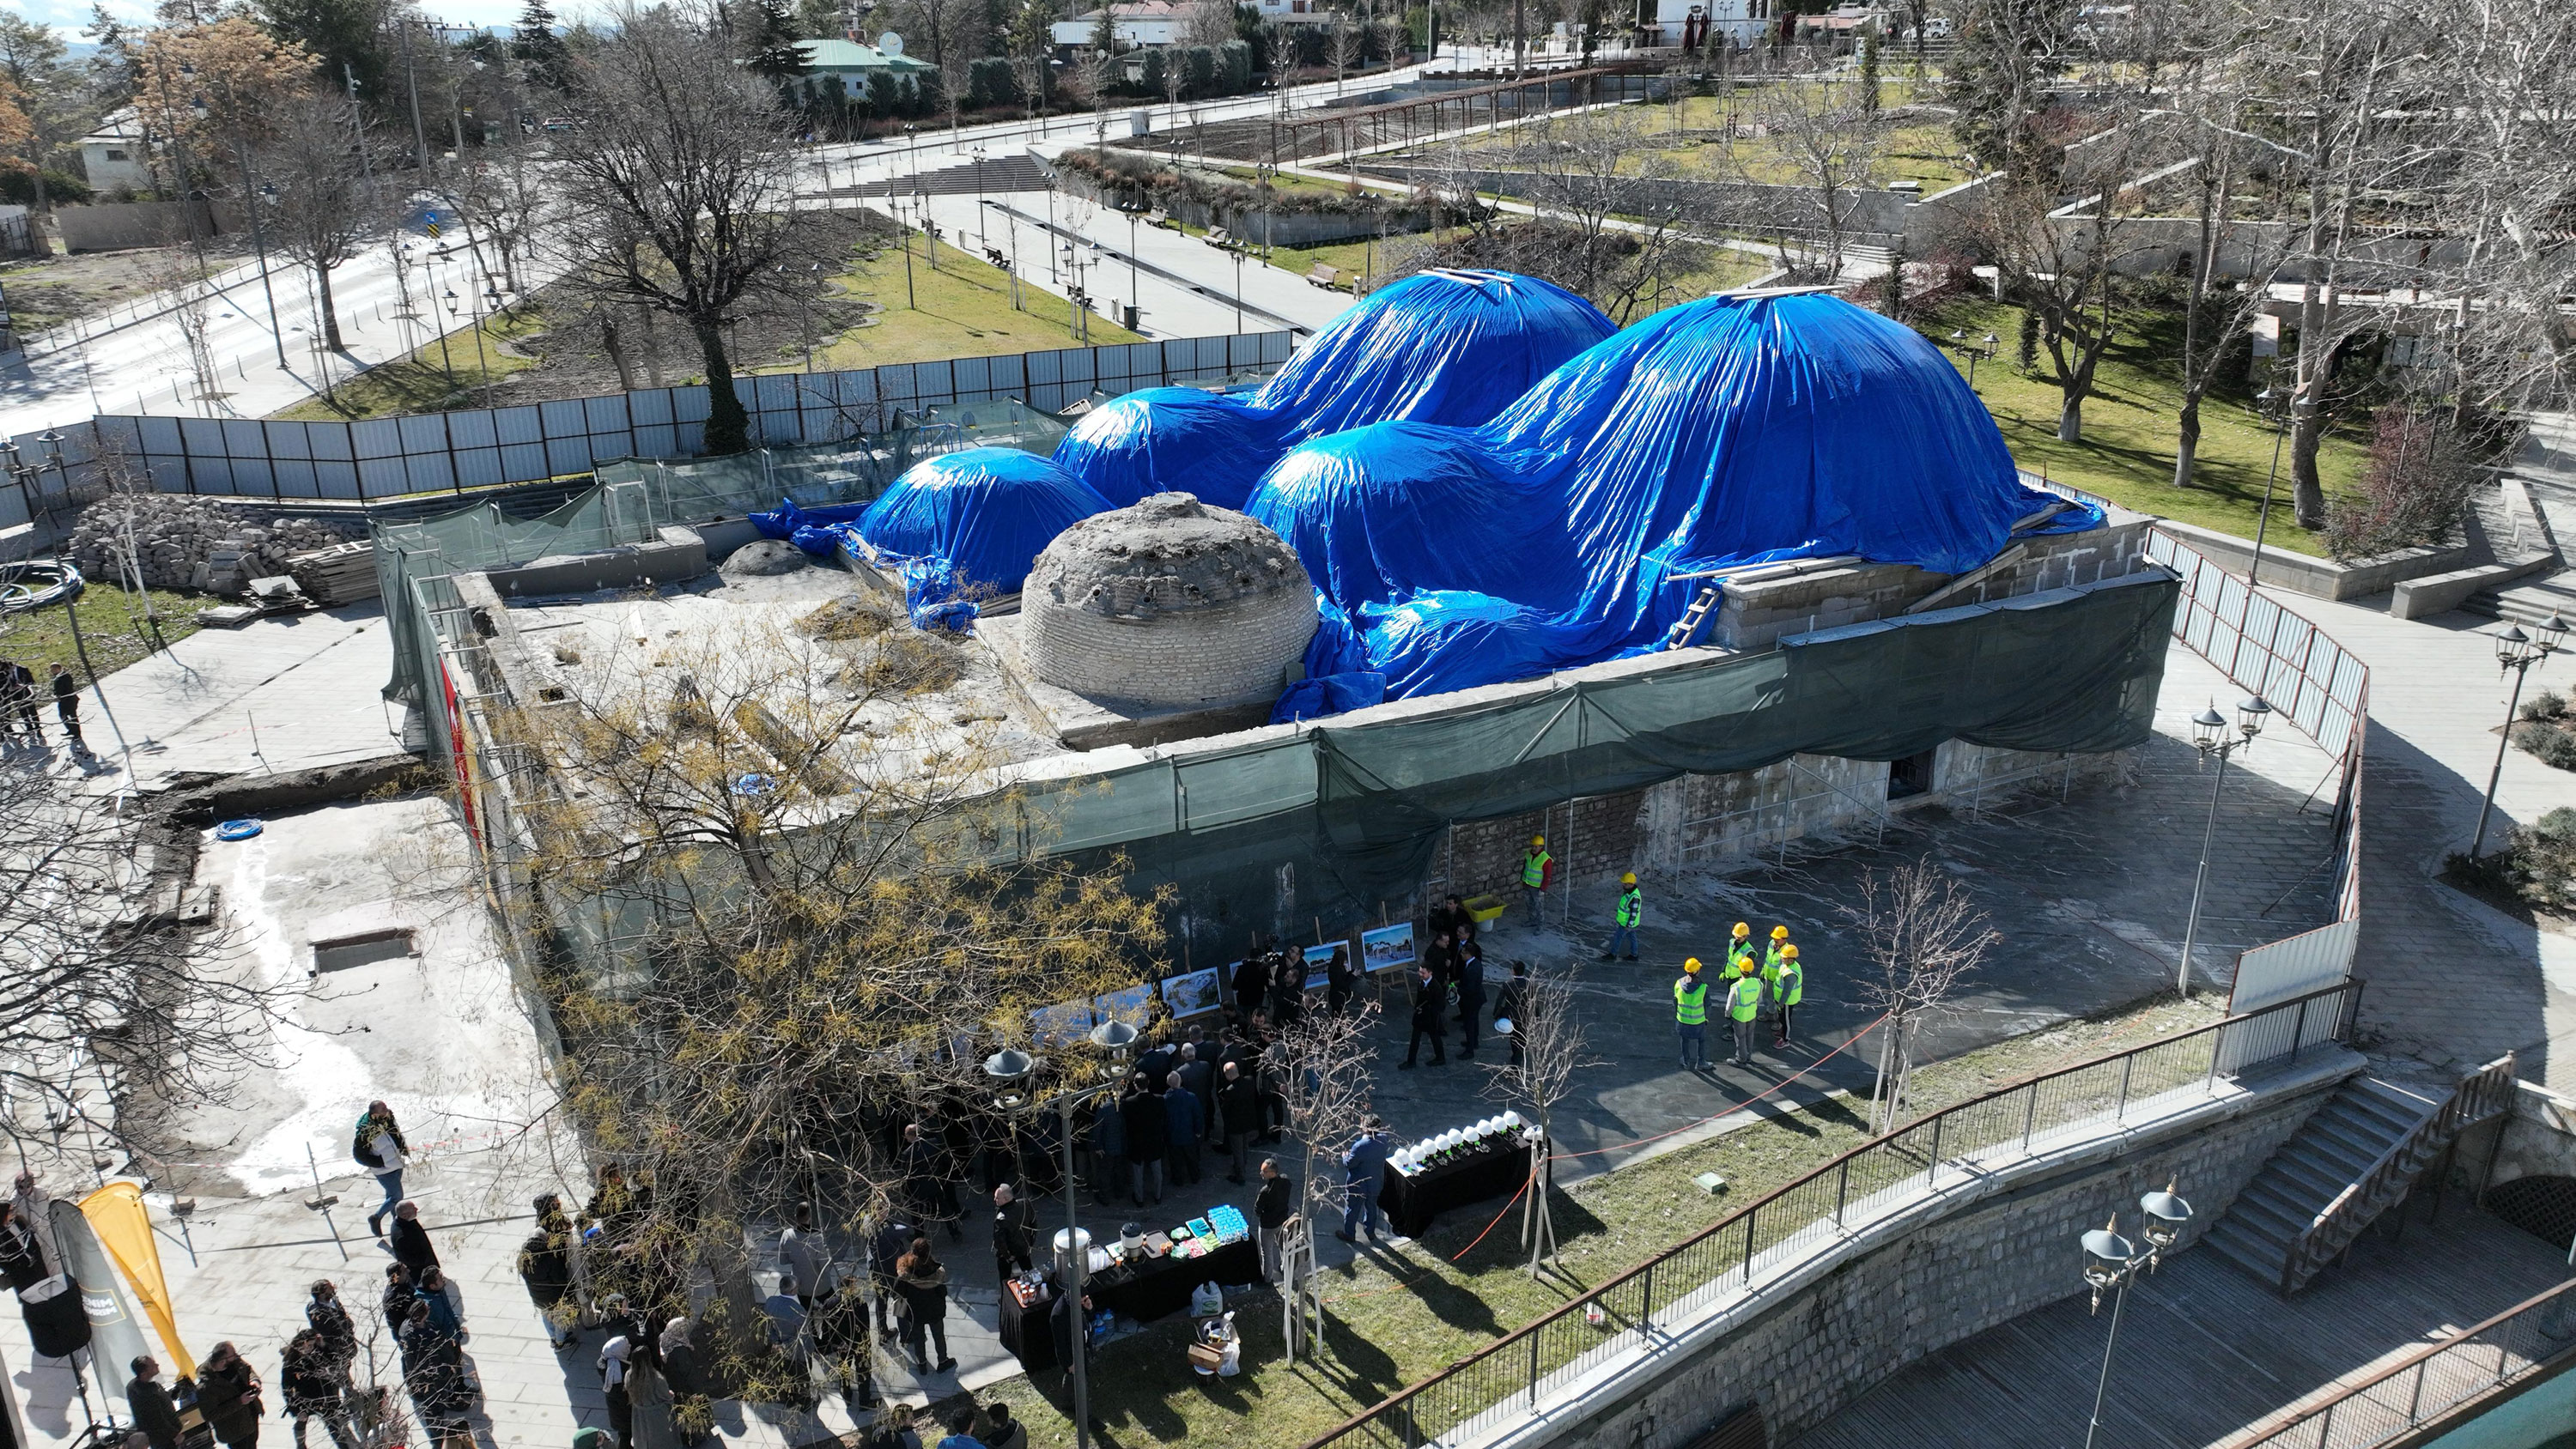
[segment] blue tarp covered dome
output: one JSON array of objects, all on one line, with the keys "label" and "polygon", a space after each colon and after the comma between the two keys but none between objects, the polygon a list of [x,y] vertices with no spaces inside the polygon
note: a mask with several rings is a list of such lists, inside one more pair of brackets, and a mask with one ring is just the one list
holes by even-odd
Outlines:
[{"label": "blue tarp covered dome", "polygon": [[[1715,297],[1658,313],[1566,363],[1487,424],[1469,429],[1390,421],[1311,441],[1290,452],[1266,476],[1245,510],[1289,541],[1324,595],[1326,623],[1308,657],[1308,674],[1385,673],[1389,698],[1529,677],[1654,644],[1705,582],[1670,575],[1838,553],[1954,574],[1979,566],[2004,547],[2019,523],[2058,499],[2024,487],[1991,417],[1935,347],[1911,329],[1826,294]],[[2046,525],[2053,532],[2099,525],[2088,509]]]},{"label": "blue tarp covered dome", "polygon": [[1393,418],[1462,426],[1485,423],[1558,365],[1612,333],[1612,326],[1590,303],[1552,284],[1508,272],[1439,270],[1415,275],[1373,294],[1330,323],[1275,377],[1249,397],[1213,394],[1192,388],[1156,388],[1130,394],[1093,411],[1056,447],[1056,460],[1118,507],[1163,491],[1188,492],[1215,506],[1240,509],[1265,468],[1302,440]]},{"label": "blue tarp covered dome", "polygon": [[979,447],[927,459],[906,470],[854,523],[831,524],[832,530],[856,539],[877,563],[904,567],[915,609],[935,598],[1018,592],[1037,554],[1072,524],[1109,508],[1101,497],[1050,461],[1015,448]]}]

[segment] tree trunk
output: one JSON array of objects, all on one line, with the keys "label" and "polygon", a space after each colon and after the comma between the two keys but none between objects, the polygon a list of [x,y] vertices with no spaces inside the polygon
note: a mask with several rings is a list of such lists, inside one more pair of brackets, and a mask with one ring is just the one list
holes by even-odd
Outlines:
[{"label": "tree trunk", "polygon": [[615,309],[612,305],[601,309],[600,318],[603,348],[608,354],[619,379],[621,391],[632,392],[638,390],[632,363],[626,354],[621,331],[615,315]]},{"label": "tree trunk", "polygon": [[2325,502],[2317,465],[2317,457],[2325,421],[2321,410],[2311,409],[2294,424],[2291,437],[2294,490],[2293,496],[2295,517],[2301,527],[2315,531],[2325,525]]},{"label": "tree trunk", "polygon": [[2178,419],[2177,450],[2173,482],[2176,488],[2192,488],[2197,444],[2200,438],[2199,397],[2197,393],[2186,393]]},{"label": "tree trunk", "polygon": [[331,285],[330,268],[317,265],[314,269],[316,274],[318,300],[323,322],[326,346],[333,351],[345,350],[337,317]]},{"label": "tree trunk", "polygon": [[2059,441],[2071,443],[2081,442],[2084,390],[2080,385],[2071,382],[2063,386],[2061,409],[2056,434]]},{"label": "tree trunk", "polygon": [[710,411],[704,427],[704,452],[715,456],[743,452],[750,447],[748,414],[735,392],[733,368],[725,346],[721,325],[712,319],[702,318],[691,321],[705,365]]}]

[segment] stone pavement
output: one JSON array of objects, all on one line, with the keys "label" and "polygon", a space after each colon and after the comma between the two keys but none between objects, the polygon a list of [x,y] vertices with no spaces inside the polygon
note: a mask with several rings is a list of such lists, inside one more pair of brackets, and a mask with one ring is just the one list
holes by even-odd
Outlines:
[{"label": "stone pavement", "polygon": [[278,772],[399,752],[401,715],[379,696],[391,668],[391,644],[379,604],[372,601],[315,612],[257,620],[235,629],[206,629],[109,676],[83,698],[84,729],[99,771],[132,770],[129,786],[148,790],[181,773]]}]

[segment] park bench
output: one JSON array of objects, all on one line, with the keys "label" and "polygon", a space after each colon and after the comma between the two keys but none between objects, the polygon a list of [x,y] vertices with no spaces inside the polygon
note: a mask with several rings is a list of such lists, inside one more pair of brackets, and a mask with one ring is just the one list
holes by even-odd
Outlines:
[{"label": "park bench", "polygon": [[1328,264],[1318,262],[1312,267],[1306,278],[1309,284],[1327,290],[1339,290],[1343,284],[1340,270]]}]

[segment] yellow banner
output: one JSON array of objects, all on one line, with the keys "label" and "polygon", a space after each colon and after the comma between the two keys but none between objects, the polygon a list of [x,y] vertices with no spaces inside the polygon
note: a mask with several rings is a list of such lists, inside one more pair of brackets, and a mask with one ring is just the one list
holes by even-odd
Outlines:
[{"label": "yellow banner", "polygon": [[151,1225],[137,1185],[129,1182],[112,1182],[80,1200],[81,1212],[125,1277],[169,1353],[176,1373],[193,1377],[196,1365],[178,1333]]}]

